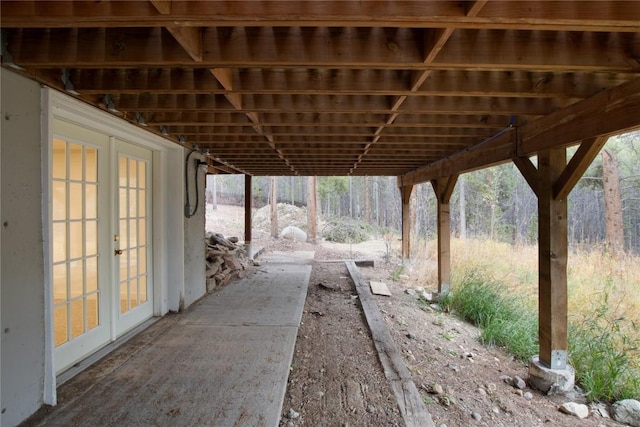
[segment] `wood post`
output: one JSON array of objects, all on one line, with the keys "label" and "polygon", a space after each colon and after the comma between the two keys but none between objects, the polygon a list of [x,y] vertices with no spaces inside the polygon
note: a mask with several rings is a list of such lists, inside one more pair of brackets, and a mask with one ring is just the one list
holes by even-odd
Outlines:
[{"label": "wood post", "polygon": [[410,201],[413,185],[409,185],[400,187],[402,203],[402,252],[401,254],[403,265],[409,265],[410,261],[410,241],[411,237],[410,232],[411,227],[410,212]]},{"label": "wood post", "polygon": [[567,198],[553,199],[553,188],[556,181],[562,174],[566,166],[566,148],[557,148],[538,152],[538,161],[539,258],[539,360],[552,369],[566,369],[568,344],[567,321],[567,258],[568,254],[567,217]]},{"label": "wood post", "polygon": [[244,236],[245,246],[249,247],[251,243],[252,237],[252,175],[245,175],[245,201],[244,224],[244,230],[245,238]]},{"label": "wood post", "polygon": [[459,176],[455,175],[454,176],[439,178],[431,181],[437,199],[438,255],[438,293],[447,293],[450,289],[450,274],[451,270],[450,251],[450,209],[449,202],[458,177]]}]

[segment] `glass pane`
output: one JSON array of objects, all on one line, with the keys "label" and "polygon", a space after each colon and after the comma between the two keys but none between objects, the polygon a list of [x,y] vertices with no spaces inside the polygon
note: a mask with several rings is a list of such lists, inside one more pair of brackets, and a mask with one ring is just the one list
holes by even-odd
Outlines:
[{"label": "glass pane", "polygon": [[138,268],[139,274],[144,274],[147,272],[147,268],[146,249],[145,247],[140,247],[142,248],[139,248]]},{"label": "glass pane", "polygon": [[142,219],[138,220],[138,234],[139,238],[138,243],[141,247],[142,246],[146,245],[146,221],[145,219]]},{"label": "glass pane", "polygon": [[133,189],[134,190],[129,190],[129,216],[132,217],[137,217],[137,190]]},{"label": "glass pane", "polygon": [[147,279],[146,275],[144,275],[139,278],[139,298],[140,304],[141,304],[147,301]]},{"label": "glass pane", "polygon": [[83,185],[80,183],[69,183],[69,219],[83,219]]},{"label": "glass pane", "polygon": [[55,346],[58,346],[68,341],[68,325],[67,304],[61,304],[63,305],[56,306],[54,310],[54,324]]},{"label": "glass pane", "polygon": [[69,179],[79,181],[83,179],[82,171],[83,167],[82,150],[83,147],[81,145],[70,143],[69,146],[70,157],[69,162],[69,171],[70,169]]},{"label": "glass pane", "polygon": [[124,281],[128,279],[128,267],[127,269],[128,261],[128,255],[129,251],[125,250],[122,255],[119,256],[120,272],[120,281]]},{"label": "glass pane", "polygon": [[138,214],[141,218],[146,216],[146,191],[142,190],[138,190],[138,196],[139,210]]},{"label": "glass pane", "polygon": [[130,257],[129,258],[129,272],[128,274],[129,278],[134,277],[138,275],[138,263],[137,250],[132,248],[129,252]]},{"label": "glass pane", "polygon": [[89,293],[98,290],[98,272],[97,257],[90,257],[85,260],[86,272],[85,293]]},{"label": "glass pane", "polygon": [[84,332],[84,298],[79,299],[71,302],[70,304],[71,314],[70,312],[71,328],[71,338],[74,338],[80,335]]},{"label": "glass pane", "polygon": [[52,184],[52,220],[66,220],[66,183],[59,181],[54,181]]},{"label": "glass pane", "polygon": [[97,170],[98,166],[97,157],[97,148],[85,147],[85,180],[89,182],[97,182]]},{"label": "glass pane", "polygon": [[52,233],[53,255],[53,263],[63,261],[67,259],[67,244],[66,223],[54,223],[52,226]]},{"label": "glass pane", "polygon": [[129,159],[129,186],[132,187],[137,187],[137,161],[133,159]]},{"label": "glass pane", "polygon": [[121,188],[119,191],[119,217],[122,218],[127,216],[128,208],[127,199],[127,195],[128,193],[126,189]]},{"label": "glass pane", "polygon": [[97,185],[93,184],[85,184],[85,218],[97,218]]},{"label": "glass pane", "polygon": [[129,248],[133,248],[137,246],[137,220],[133,219],[134,220],[129,220]]},{"label": "glass pane", "polygon": [[99,322],[98,298],[99,294],[98,293],[94,293],[87,296],[86,300],[86,304],[87,330],[93,329],[94,327],[98,326]]},{"label": "glass pane", "polygon": [[59,179],[66,179],[66,142],[57,138],[53,140],[52,155],[52,177]]},{"label": "glass pane", "polygon": [[133,279],[130,283],[130,307],[133,308],[137,306],[138,304],[138,291],[137,289],[138,283],[137,279]]},{"label": "glass pane", "polygon": [[119,248],[122,249],[126,249],[128,244],[128,230],[127,226],[128,222],[126,219],[120,221],[119,234]]},{"label": "glass pane", "polygon": [[67,280],[66,263],[55,265],[53,267],[53,293],[54,303],[66,302],[68,298],[67,293]]},{"label": "glass pane", "polygon": [[128,309],[128,283],[127,281],[120,283],[120,313],[124,313],[129,310]]},{"label": "glass pane", "polygon": [[70,299],[79,297],[83,294],[84,274],[83,276],[84,269],[82,259],[77,261],[73,261],[69,263],[70,287]]},{"label": "glass pane", "polygon": [[119,157],[119,170],[118,174],[119,178],[119,186],[122,187],[126,187],[127,185],[127,159],[124,157]]},{"label": "glass pane", "polygon": [[85,221],[85,256],[88,256],[97,254],[97,221]]},{"label": "glass pane", "polygon": [[69,225],[70,236],[69,247],[69,254],[71,259],[76,258],[82,257],[83,253],[83,239],[82,222],[70,222]]},{"label": "glass pane", "polygon": [[146,164],[143,160],[138,163],[139,172],[138,177],[139,175],[138,186],[138,187],[142,189],[146,188]]}]

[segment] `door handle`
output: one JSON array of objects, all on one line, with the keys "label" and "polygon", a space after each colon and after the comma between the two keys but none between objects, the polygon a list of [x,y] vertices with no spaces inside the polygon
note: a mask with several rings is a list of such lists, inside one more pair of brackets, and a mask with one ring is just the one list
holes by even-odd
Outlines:
[{"label": "door handle", "polygon": [[115,249],[114,251],[114,255],[121,255],[123,254],[123,250],[119,249]]}]

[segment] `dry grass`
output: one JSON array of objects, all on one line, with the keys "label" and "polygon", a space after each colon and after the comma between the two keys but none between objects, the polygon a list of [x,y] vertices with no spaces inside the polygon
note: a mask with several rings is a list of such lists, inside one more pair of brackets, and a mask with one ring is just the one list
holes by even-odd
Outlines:
[{"label": "dry grass", "polygon": [[[568,262],[569,317],[579,320],[586,317],[607,297],[612,316],[627,318],[640,326],[640,257],[629,255],[615,257],[603,250],[577,250],[570,252]],[[453,238],[451,243],[452,269],[452,283],[459,283],[470,271],[481,271],[485,276],[507,285],[509,290],[520,295],[525,295],[532,305],[536,306],[538,281],[537,268],[537,246],[525,246],[517,247],[504,243],[489,240],[475,239],[463,240]],[[437,288],[437,247],[435,241],[417,243],[413,248],[411,285],[433,289]],[[640,339],[640,330],[634,330],[635,337]]]}]

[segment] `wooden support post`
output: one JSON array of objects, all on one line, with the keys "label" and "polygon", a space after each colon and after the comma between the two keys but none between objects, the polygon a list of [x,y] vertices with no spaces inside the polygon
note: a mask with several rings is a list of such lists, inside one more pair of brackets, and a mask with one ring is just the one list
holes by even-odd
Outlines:
[{"label": "wooden support post", "polygon": [[538,152],[538,163],[539,257],[539,340],[540,344],[539,357],[540,361],[552,369],[566,369],[568,344],[567,325],[567,258],[568,254],[567,217],[567,199],[554,199],[553,194],[554,185],[562,174],[566,166],[566,148],[557,148]]},{"label": "wooden support post", "polygon": [[245,175],[245,200],[244,223],[244,230],[245,238],[244,236],[245,245],[247,249],[249,256],[251,256],[250,248],[252,237],[252,175]]},{"label": "wooden support post", "polygon": [[410,243],[411,235],[410,231],[411,227],[410,214],[410,201],[413,185],[400,187],[402,203],[402,253],[401,253],[403,265],[409,266],[410,262]]},{"label": "wooden support post", "polygon": [[438,245],[438,293],[447,293],[450,289],[450,274],[451,270],[450,251],[450,209],[449,202],[458,177],[458,175],[440,178],[431,181],[437,199]]}]

